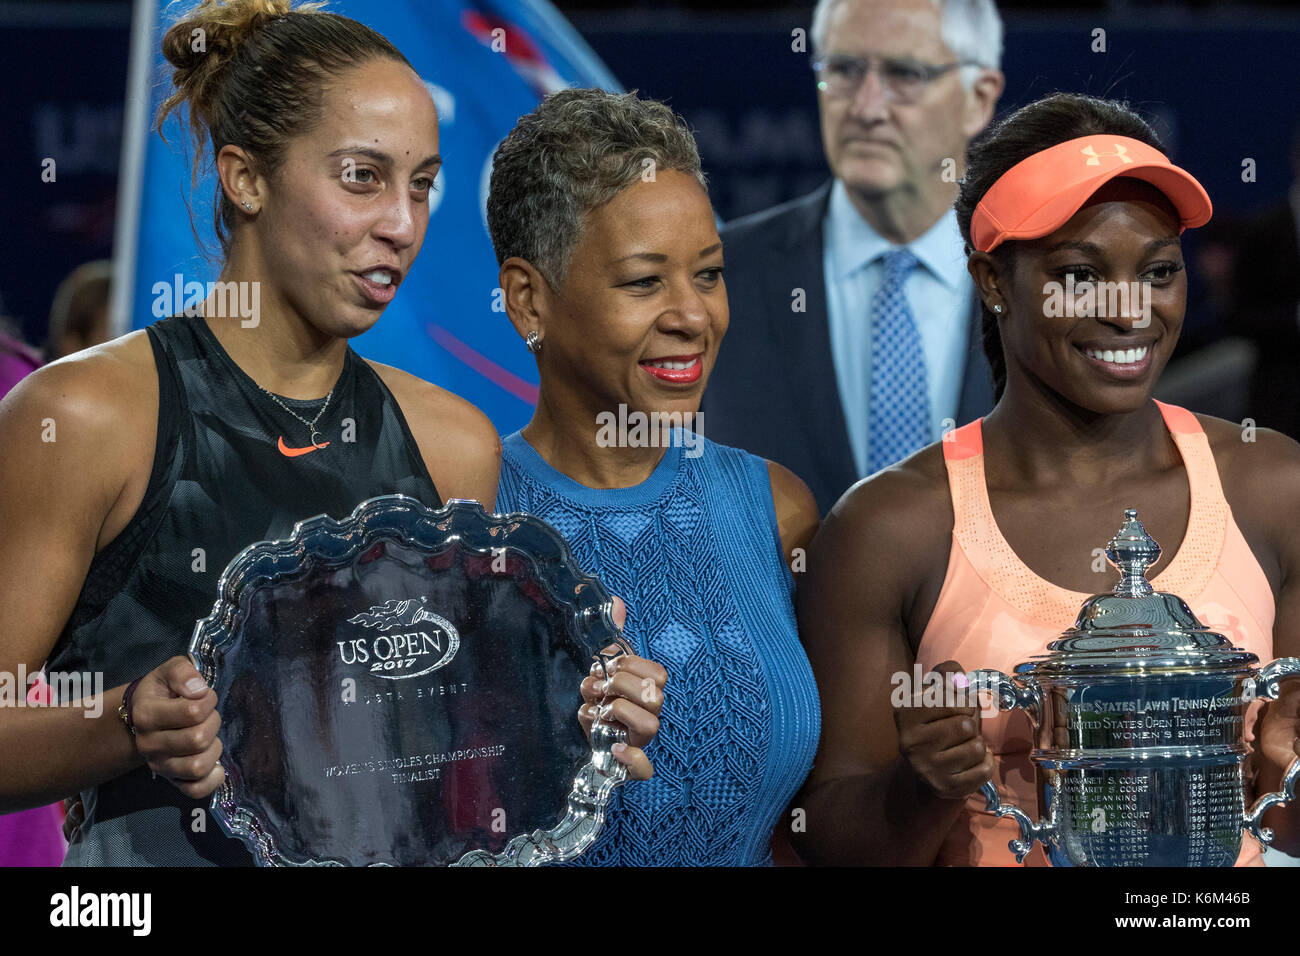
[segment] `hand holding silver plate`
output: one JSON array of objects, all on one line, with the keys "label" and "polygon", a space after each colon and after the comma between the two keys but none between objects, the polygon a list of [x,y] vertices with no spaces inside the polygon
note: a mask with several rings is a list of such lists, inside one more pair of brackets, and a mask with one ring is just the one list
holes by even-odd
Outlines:
[{"label": "hand holding silver plate", "polygon": [[298,523],[289,539],[251,544],[223,572],[213,613],[196,625],[190,649],[205,680],[217,691],[226,779],[213,796],[212,813],[227,834],[242,840],[260,865],[533,865],[572,859],[598,836],[613,792],[628,776],[612,749],[628,735],[621,726],[597,718],[587,735],[577,718],[581,683],[593,666],[607,676],[610,661],[630,651],[612,617],[613,601],[599,581],[580,572],[560,534],[534,515],[488,515],[476,501],[451,500],[437,512],[411,498],[393,494],[363,502],[342,522],[323,515]]}]

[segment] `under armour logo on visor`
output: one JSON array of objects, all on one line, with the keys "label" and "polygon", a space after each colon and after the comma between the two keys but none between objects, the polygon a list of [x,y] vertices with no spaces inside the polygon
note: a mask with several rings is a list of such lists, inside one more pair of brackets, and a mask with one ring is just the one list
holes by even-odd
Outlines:
[{"label": "under armour logo on visor", "polygon": [[1100,166],[1100,156],[1116,156],[1120,159],[1122,164],[1129,164],[1134,161],[1127,154],[1127,147],[1119,143],[1114,143],[1115,152],[1111,153],[1098,153],[1092,145],[1085,146],[1079,151],[1083,154],[1089,157],[1084,164],[1088,166]]}]

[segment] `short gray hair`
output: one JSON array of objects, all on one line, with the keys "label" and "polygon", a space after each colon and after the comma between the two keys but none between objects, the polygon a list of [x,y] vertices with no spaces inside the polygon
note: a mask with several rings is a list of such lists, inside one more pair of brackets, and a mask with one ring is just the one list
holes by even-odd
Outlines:
[{"label": "short gray hair", "polygon": [[[987,68],[1000,69],[1003,51],[1003,25],[994,0],[931,0],[941,13],[941,38],[960,60],[968,60]],[[820,53],[825,49],[828,21],[835,6],[846,0],[819,0],[813,14],[810,32],[814,51]],[[968,89],[973,82],[974,72],[964,68],[960,73]]]},{"label": "short gray hair", "polygon": [[487,207],[487,224],[499,265],[510,257],[522,257],[539,270],[553,289],[562,283],[587,214],[641,179],[651,160],[656,171],[676,170],[693,176],[707,189],[696,143],[687,123],[663,102],[639,98],[634,91],[617,95],[599,89],[566,89],[547,96],[536,109],[522,117],[494,152]]}]

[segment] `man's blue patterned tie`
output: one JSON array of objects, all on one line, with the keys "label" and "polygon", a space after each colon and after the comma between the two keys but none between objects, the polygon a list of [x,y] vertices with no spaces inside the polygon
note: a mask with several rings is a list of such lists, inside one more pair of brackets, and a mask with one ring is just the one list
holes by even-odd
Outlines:
[{"label": "man's blue patterned tie", "polygon": [[920,338],[905,295],[905,281],[918,262],[909,250],[899,249],[883,256],[884,280],[871,301],[872,333],[872,369],[869,398],[868,474],[896,463],[932,441],[926,368]]}]

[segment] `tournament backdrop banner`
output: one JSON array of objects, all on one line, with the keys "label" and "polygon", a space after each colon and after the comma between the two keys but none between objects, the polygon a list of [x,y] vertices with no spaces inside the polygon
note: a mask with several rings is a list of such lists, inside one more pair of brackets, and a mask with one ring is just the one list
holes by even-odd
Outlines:
[{"label": "tournament backdrop banner", "polygon": [[[521,115],[531,110],[546,93],[573,86],[621,87],[566,21],[546,0],[493,0],[484,3],[453,0],[335,0],[326,9],[358,19],[385,35],[401,50],[431,89],[440,116],[440,151],[445,160],[437,181],[426,239],[412,270],[375,327],[352,343],[365,357],[403,369],[460,395],[484,411],[503,435],[518,429],[531,417],[537,390],[536,366],[496,300],[497,266],[486,226],[485,207],[492,151]],[[119,271],[113,312],[121,330],[144,328],[168,308],[177,311],[185,304],[174,302],[177,283],[215,281],[220,267],[202,256],[184,202],[190,187],[189,149],[178,117],[167,122],[165,144],[151,128],[153,115],[167,91],[166,65],[158,49],[162,34],[186,5],[164,0],[137,0],[117,241]],[[192,196],[195,226],[207,247],[217,249],[211,226],[215,175],[207,175]]]}]

